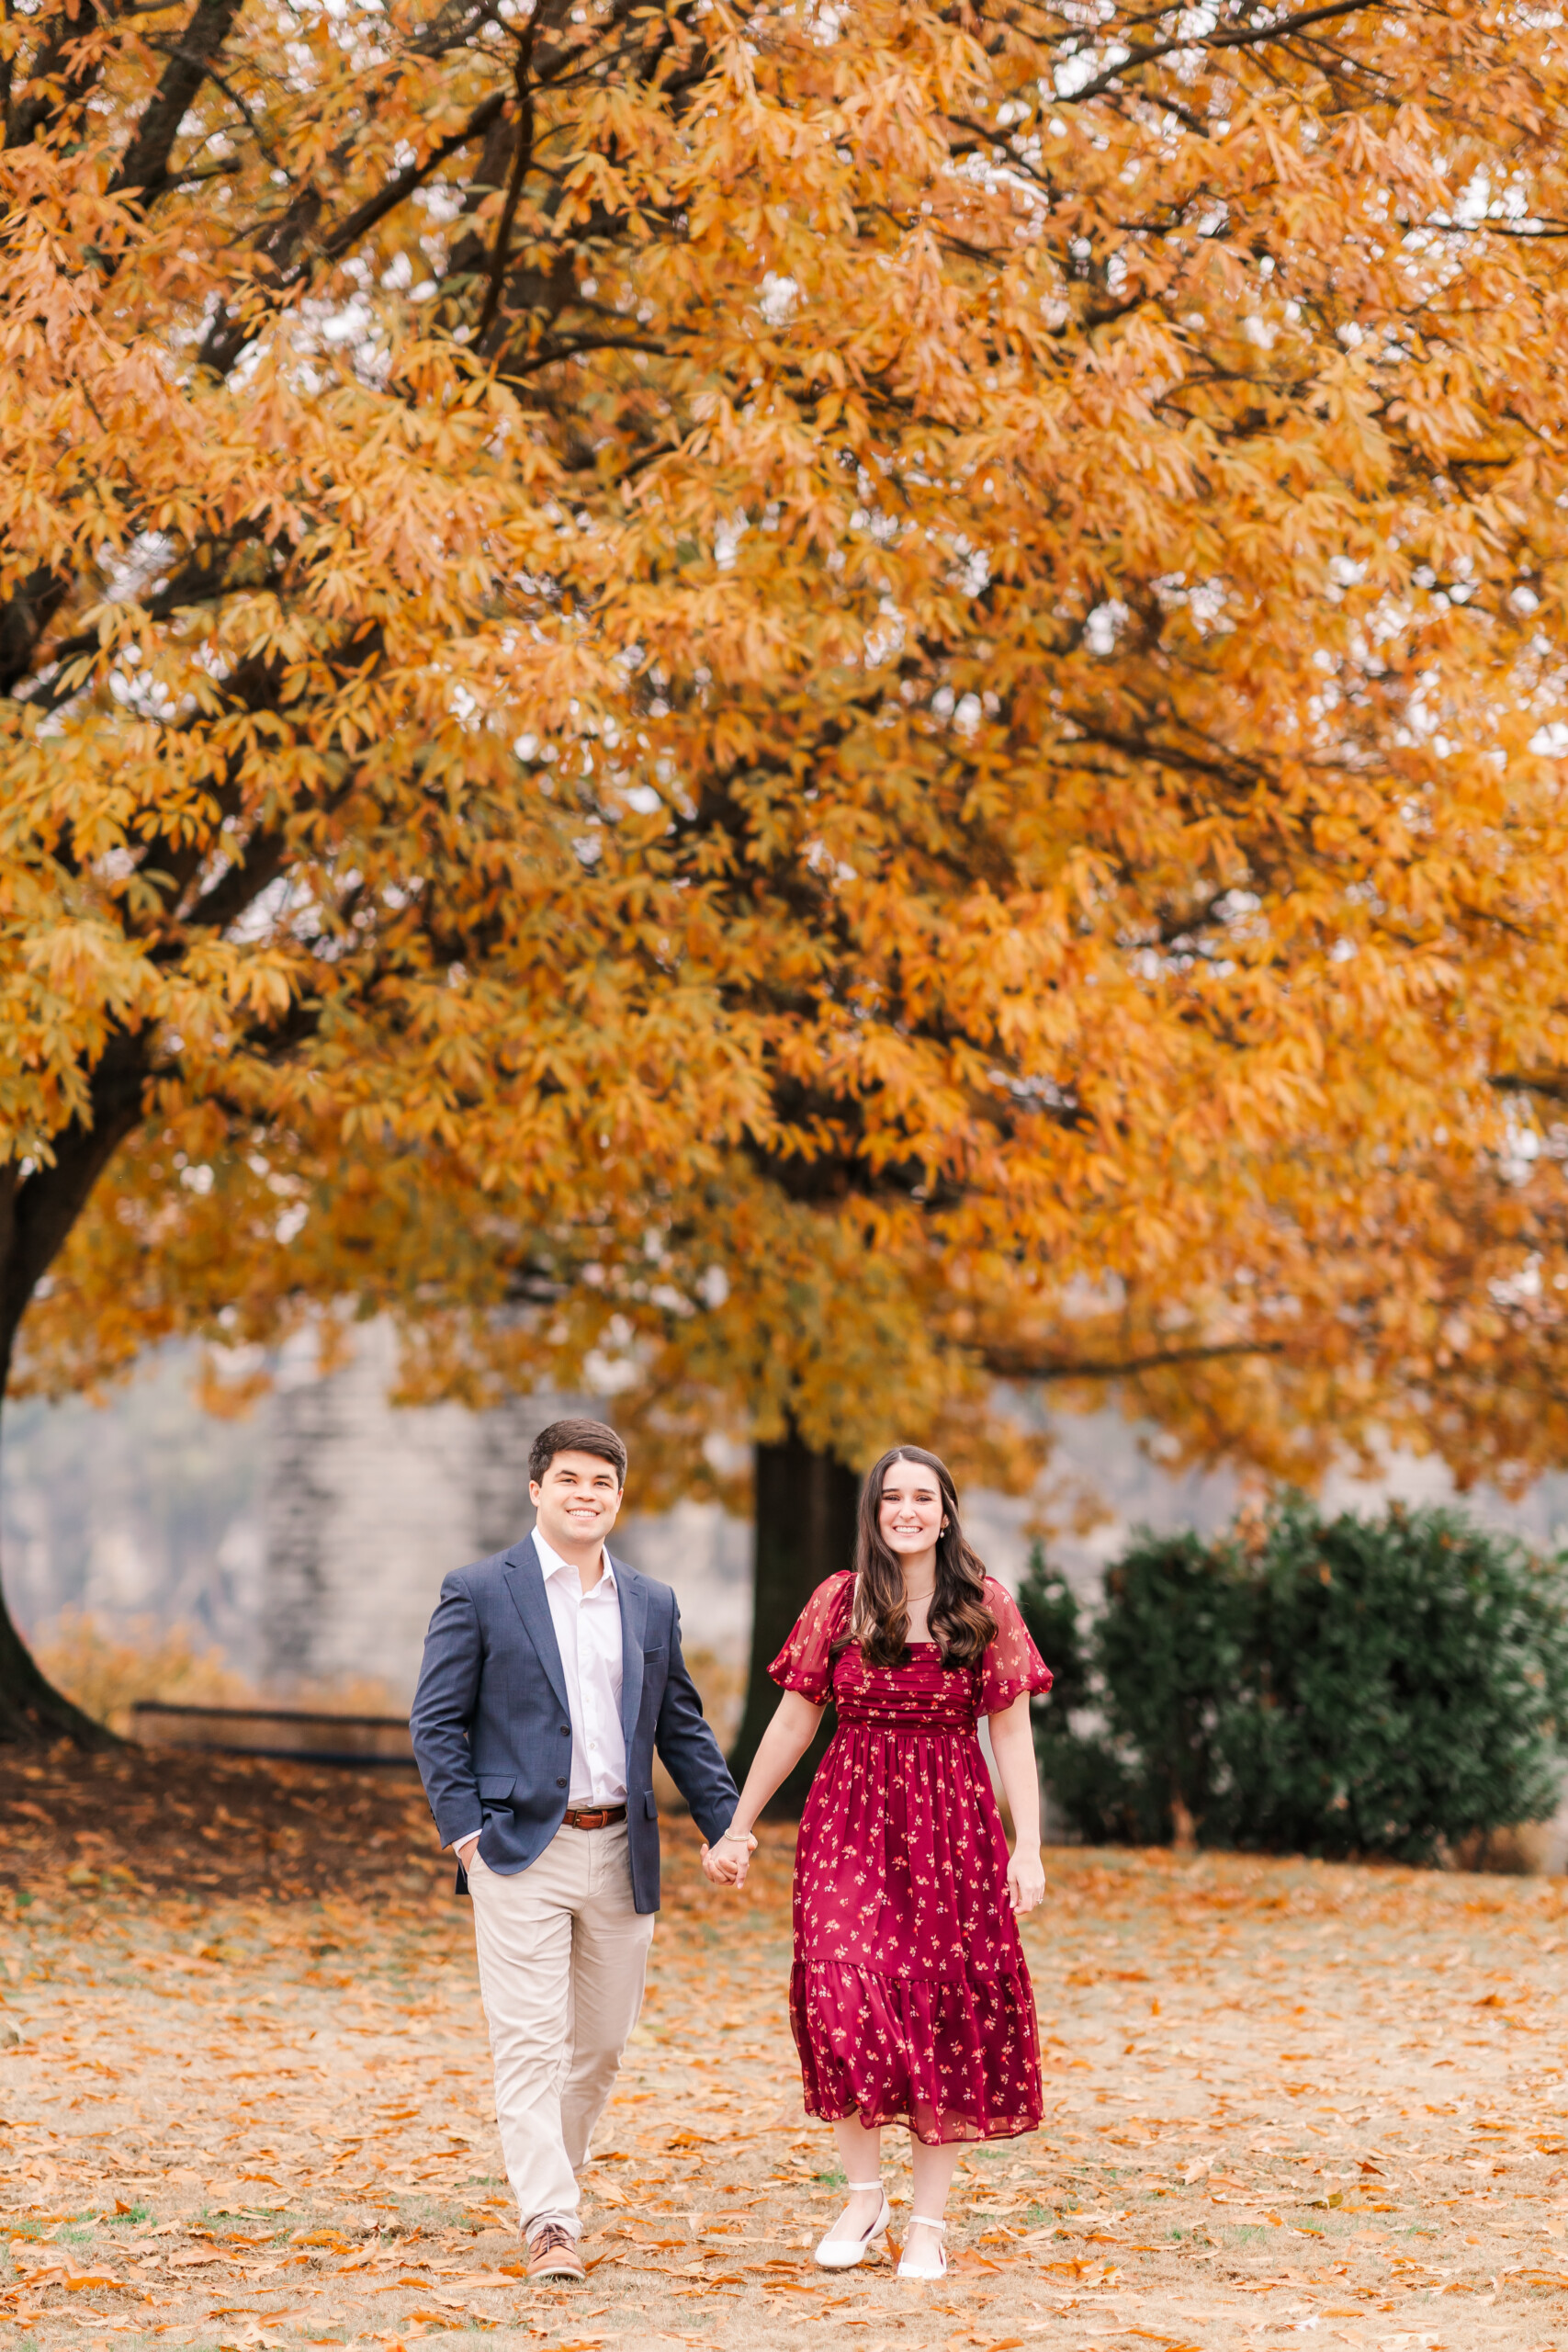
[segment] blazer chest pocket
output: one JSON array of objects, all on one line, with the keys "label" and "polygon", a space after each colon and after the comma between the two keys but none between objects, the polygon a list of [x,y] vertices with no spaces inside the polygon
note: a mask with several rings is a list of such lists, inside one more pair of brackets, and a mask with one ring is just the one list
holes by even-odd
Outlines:
[{"label": "blazer chest pocket", "polygon": [[477,1778],[478,1791],[482,1804],[498,1806],[510,1804],[515,1785],[515,1777],[479,1774]]}]

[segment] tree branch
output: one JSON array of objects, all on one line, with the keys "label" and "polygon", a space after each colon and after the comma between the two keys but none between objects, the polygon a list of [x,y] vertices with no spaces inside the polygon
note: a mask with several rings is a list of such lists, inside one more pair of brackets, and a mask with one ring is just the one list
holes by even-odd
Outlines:
[{"label": "tree branch", "polygon": [[508,363],[503,372],[503,381],[514,381],[543,368],[600,349],[640,351],[659,356],[668,356],[664,344],[644,337],[619,337],[602,335],[573,338],[571,342],[543,349],[525,360]]},{"label": "tree branch", "polygon": [[1283,42],[1315,23],[1366,12],[1382,5],[1382,0],[1326,0],[1326,5],[1300,12],[1292,17],[1201,35],[1184,33],[1140,49],[1119,63],[1074,91],[1053,93],[1053,104],[1058,107],[1080,104],[1102,95],[1122,79],[1174,52],[1252,48]]},{"label": "tree branch", "polygon": [[146,206],[171,184],[168,164],[180,125],[221,51],[240,6],[240,0],[199,0],[179,44],[167,62],[158,88],[149,104],[109,185],[109,195],[136,192]]},{"label": "tree branch", "polygon": [[[85,99],[100,74],[100,62],[84,38],[99,17],[97,0],[88,0],[80,11],[73,5],[50,21],[32,61],[28,85],[37,95],[25,98],[7,120],[4,143],[6,151],[30,144],[45,126],[56,121]],[[67,50],[75,50],[74,61],[65,68]]]},{"label": "tree branch", "polygon": [[420,186],[429,174],[484,132],[504,109],[506,94],[498,92],[481,103],[461,129],[434,147],[423,161],[409,165],[323,239],[321,250],[328,259],[338,259]]},{"label": "tree branch", "polygon": [[1553,1102],[1568,1103],[1568,1069],[1533,1072],[1506,1072],[1494,1075],[1488,1080],[1489,1087],[1497,1091],[1534,1094]]},{"label": "tree branch", "polygon": [[535,131],[535,113],[530,70],[536,21],[531,19],[519,45],[514,75],[519,114],[516,151],[496,235],[486,297],[477,332],[477,341],[482,345],[496,317],[504,284],[515,214],[533,156]]},{"label": "tree branch", "polygon": [[[228,590],[228,560],[237,546],[257,542],[205,540],[194,547],[179,571],[147,604],[133,607],[139,623],[166,621],[178,611],[218,601]],[[62,639],[49,650],[45,674],[29,684],[26,679],[30,662],[18,671],[9,659],[0,659],[0,692],[12,693],[34,710],[51,711],[81,691],[81,683],[66,684],[63,670],[84,654],[97,652],[104,642],[100,631],[95,628]],[[21,616],[12,619],[20,594],[0,614],[0,655],[6,651],[7,625],[15,626],[18,636],[17,659],[21,652]],[[37,619],[26,650],[35,655],[47,621],[59,601]]]},{"label": "tree branch", "polygon": [[1283,1341],[1239,1341],[1168,1347],[1113,1361],[1090,1362],[1049,1355],[1037,1355],[1025,1349],[999,1344],[980,1349],[984,1367],[998,1378],[1042,1383],[1127,1378],[1147,1372],[1181,1364],[1253,1356],[1276,1356],[1284,1352]]},{"label": "tree branch", "polygon": [[142,1035],[114,1032],[88,1080],[89,1112],[73,1119],[52,1139],[51,1160],[24,1175],[11,1192],[0,1253],[0,1363],[7,1363],[23,1312],[77,1219],[100,1172],[119,1143],[141,1123],[150,1067],[148,1046]]}]

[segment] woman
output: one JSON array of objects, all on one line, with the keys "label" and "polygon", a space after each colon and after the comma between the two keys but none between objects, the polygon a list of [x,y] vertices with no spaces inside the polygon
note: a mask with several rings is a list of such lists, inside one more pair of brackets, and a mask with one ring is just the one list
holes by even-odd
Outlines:
[{"label": "woman", "polygon": [[[791,2012],[809,2113],[832,2121],[851,2197],[817,2254],[818,2264],[836,2269],[857,2265],[887,2228],[891,2211],[880,2177],[880,2129],[897,2120],[911,2131],[914,2206],[898,2276],[931,2278],[944,2274],[944,2205],[960,2143],[1031,2132],[1041,2120],[1042,2093],[1034,2000],[1013,1917],[1043,1900],[1037,1780],[1029,1697],[1052,1682],[1012,1601],[963,1540],[953,1478],[935,1455],[906,1446],[883,1456],[862,1489],[854,1568],[818,1586],[770,1672],[785,1692],[760,1745],[729,1829],[705,1858],[710,1876],[743,1883],[755,1820],[813,1740],[825,1702],[835,1701],[839,1725],[807,1798],[796,1850]],[[1018,1837],[1010,1860],[976,1727],[984,1714]]]}]

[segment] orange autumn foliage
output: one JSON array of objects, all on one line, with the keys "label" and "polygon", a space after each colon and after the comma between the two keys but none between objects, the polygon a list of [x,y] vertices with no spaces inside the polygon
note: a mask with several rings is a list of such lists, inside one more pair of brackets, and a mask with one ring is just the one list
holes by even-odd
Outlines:
[{"label": "orange autumn foliage", "polygon": [[1564,64],[1556,29],[1522,6],[1488,5],[812,6],[408,0],[390,6],[73,3],[11,24],[0,259],[0,628],[7,790],[0,824],[2,1329],[7,1349],[29,1300],[28,1377],[86,1377],[175,1327],[262,1338],[323,1296],[402,1310],[437,1385],[622,1358],[653,1417],[695,1430],[718,1396],[739,1428],[869,1454],[893,1424],[973,1408],[991,1378],[1133,1375],[1199,1452],[1242,1445],[1283,1469],[1381,1420],[1504,1474],[1560,1451],[1563,1190],[1549,1105],[1566,1087],[1562,618],[1567,570],[1558,386],[1568,362]]}]

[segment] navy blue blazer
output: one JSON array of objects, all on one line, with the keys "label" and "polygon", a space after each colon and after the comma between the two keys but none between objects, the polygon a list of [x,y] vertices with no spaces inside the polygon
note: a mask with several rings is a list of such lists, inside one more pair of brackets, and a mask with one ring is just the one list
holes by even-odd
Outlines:
[{"label": "navy blue blazer", "polygon": [[[479,1833],[479,1851],[491,1871],[514,1875],[535,1861],[558,1832],[568,1802],[572,1747],[565,1678],[540,1564],[532,1534],[511,1549],[446,1576],[429,1628],[410,1721],[415,1757],[444,1846]],[[710,1843],[728,1826],[739,1795],[682,1657],[679,1611],[671,1588],[645,1577],[612,1555],[623,1630],[621,1720],[626,1741],[628,1838],[635,1907],[641,1914],[659,1909],[660,1852],[650,1766],[655,1748]],[[467,1878],[459,1866],[457,1891],[466,1892]]]}]

